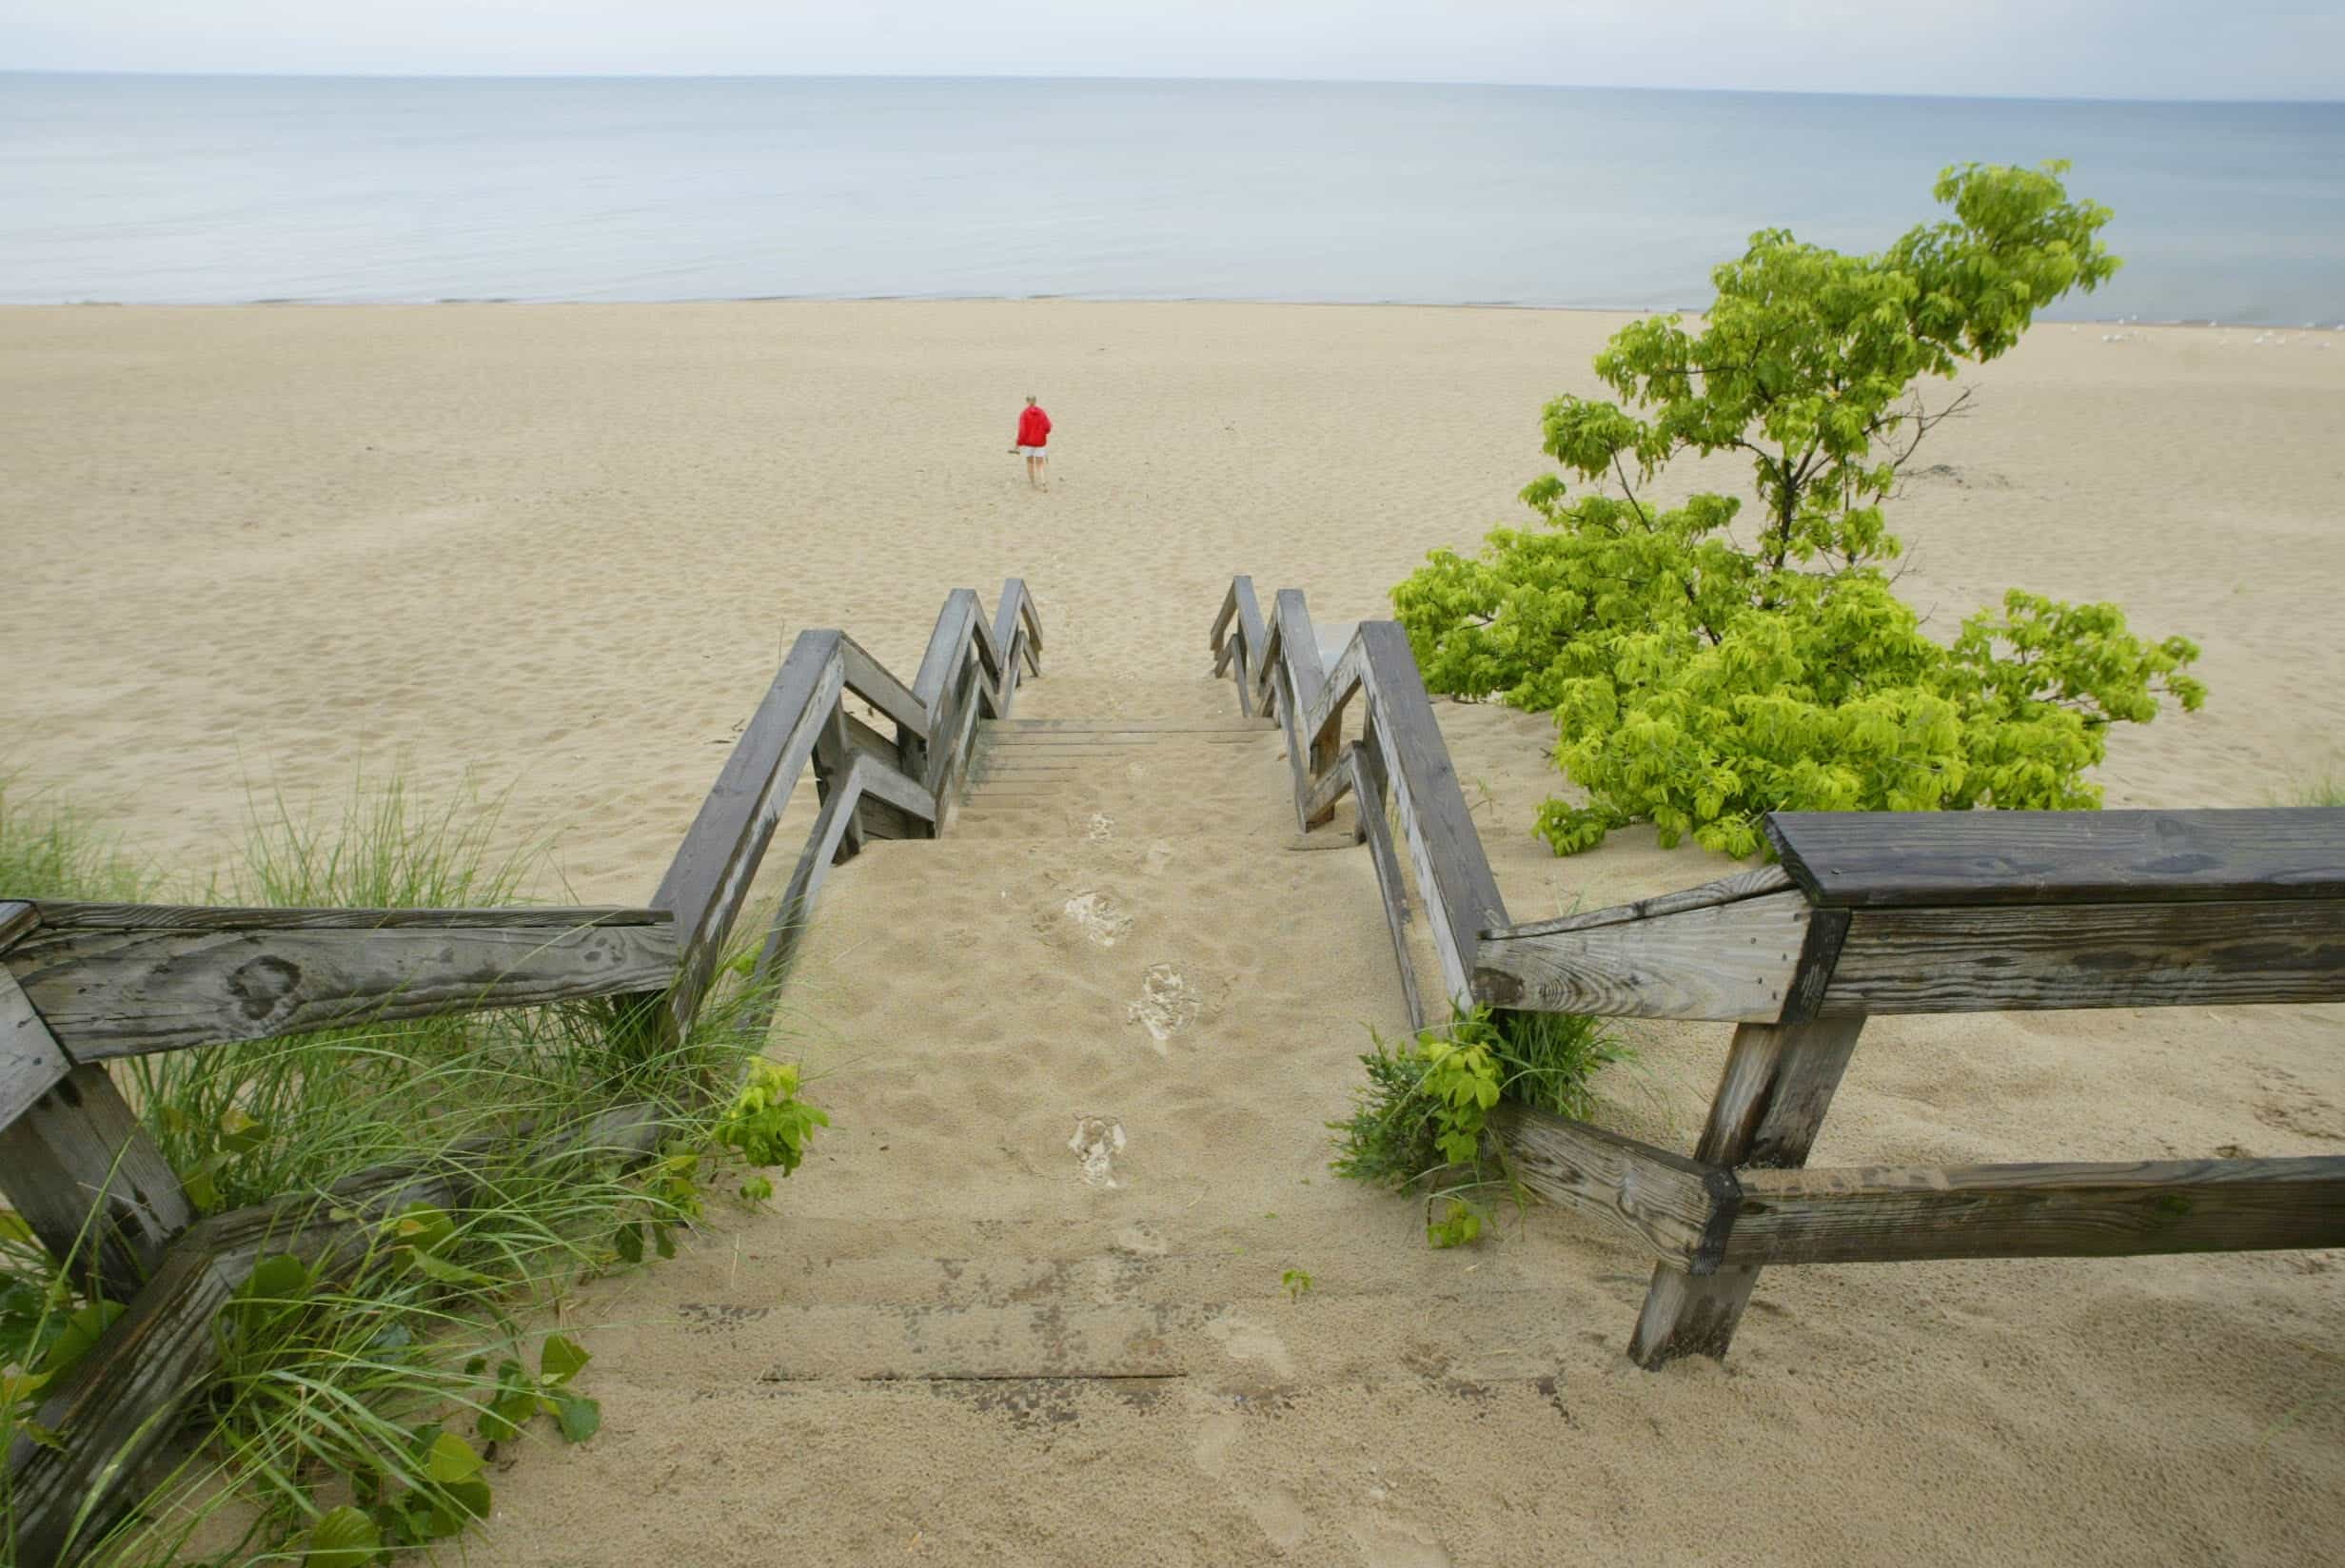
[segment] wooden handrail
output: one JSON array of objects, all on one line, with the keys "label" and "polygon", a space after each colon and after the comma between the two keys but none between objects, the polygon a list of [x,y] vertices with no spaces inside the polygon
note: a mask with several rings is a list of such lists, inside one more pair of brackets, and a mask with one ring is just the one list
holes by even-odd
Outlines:
[{"label": "wooden handrail", "polygon": [[[1286,732],[1299,825],[1308,833],[1329,821],[1344,794],[1359,794],[1355,837],[1373,846],[1385,839],[1382,821],[1386,789],[1391,792],[1450,1002],[1471,997],[1481,931],[1506,923],[1505,906],[1468,812],[1404,631],[1392,620],[1361,621],[1331,671],[1325,668],[1303,593],[1291,589],[1278,591],[1267,628],[1257,611],[1251,578],[1234,578],[1209,637],[1218,674],[1232,667],[1243,712],[1276,712]],[[1388,840],[1375,862],[1414,1023],[1425,1022],[1404,934],[1409,902]],[[1355,696],[1366,702],[1361,740],[1350,748],[1339,744],[1344,713]]]},{"label": "wooden handrail", "polygon": [[[647,907],[460,910],[278,910],[0,900],[0,1191],[58,1258],[75,1256],[128,1310],[77,1369],[48,1393],[36,1420],[68,1438],[61,1449],[19,1440],[9,1455],[18,1560],[32,1568],[52,1561],[75,1528],[93,1528],[118,1514],[143,1460],[170,1436],[170,1415],[214,1366],[209,1319],[249,1270],[260,1245],[326,1254],[420,1192],[446,1207],[465,1201],[470,1184],[462,1170],[390,1169],[360,1179],[331,1205],[302,1198],[197,1224],[181,1183],[106,1072],[107,1058],[445,1013],[612,994],[660,1002],[666,1028],[680,1034],[697,1015],[791,794],[811,762],[823,800],[751,976],[761,1000],[742,1027],[761,1032],[802,931],[829,867],[856,853],[868,832],[941,833],[980,716],[1006,716],[1023,674],[1040,674],[1041,622],[1022,579],[1009,578],[990,625],[969,589],[948,595],[916,682],[908,688],[840,630],[801,632],[720,772]],[[844,709],[850,695],[896,725],[894,743]],[[631,1107],[628,1137],[656,1127],[652,1107]]]}]

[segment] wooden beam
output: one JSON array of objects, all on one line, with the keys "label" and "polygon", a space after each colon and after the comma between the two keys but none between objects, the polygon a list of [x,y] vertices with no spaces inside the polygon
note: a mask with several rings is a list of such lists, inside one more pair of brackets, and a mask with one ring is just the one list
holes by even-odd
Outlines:
[{"label": "wooden beam", "polygon": [[[1858,1039],[1862,1020],[1833,1020],[1780,1026],[1746,1023],[1738,1028],[1694,1160],[1701,1166],[1794,1168],[1803,1165]],[[1724,1358],[1759,1275],[1758,1266],[1724,1263],[1705,1276],[1665,1262],[1658,1264],[1628,1350],[1632,1360],[1650,1370],[1689,1353]]]},{"label": "wooden beam", "polygon": [[1825,1015],[2345,1001],[2345,900],[2287,900],[1855,910],[1823,1009]]},{"label": "wooden beam", "polygon": [[1365,621],[1355,635],[1375,715],[1375,735],[1395,797],[1416,873],[1418,892],[1430,912],[1431,931],[1452,1001],[1471,995],[1480,931],[1508,923],[1505,908],[1449,759],[1404,632],[1395,621]]},{"label": "wooden beam", "polygon": [[1505,1154],[1508,1171],[1540,1198],[1603,1221],[1682,1269],[1704,1275],[1713,1270],[1728,1243],[1728,1227],[1734,1219],[1737,1186],[1732,1173],[1596,1127],[1507,1102],[1492,1110],[1489,1123]]},{"label": "wooden beam", "polygon": [[1409,915],[1405,883],[1384,814],[1383,804],[1387,789],[1381,757],[1371,747],[1348,747],[1345,772],[1353,777],[1359,834],[1369,845],[1393,948],[1411,1030],[1422,1030],[1428,1023],[1406,934]]},{"label": "wooden beam", "polygon": [[43,900],[39,905],[42,927],[49,931],[173,931],[192,932],[302,930],[332,931],[402,929],[454,930],[515,927],[626,927],[674,924],[670,911],[648,907],[510,906],[486,908],[299,908],[156,905]]},{"label": "wooden beam", "polygon": [[928,711],[911,689],[905,686],[850,637],[840,633],[839,644],[842,660],[842,683],[846,689],[909,732],[924,737],[928,735]]},{"label": "wooden beam", "polygon": [[955,589],[949,594],[935,625],[914,684],[915,695],[933,716],[950,679],[959,667],[978,617],[976,597],[972,589]]},{"label": "wooden beam", "polygon": [[1724,1262],[1746,1265],[2059,1256],[2109,1256],[2202,1251],[2322,1248],[2345,1245],[2345,1156],[2097,1164],[2044,1163],[1921,1169],[1887,1167],[1748,1172],[1741,1177],[1742,1205],[1725,1245]]},{"label": "wooden beam", "polygon": [[1005,605],[1015,600],[1018,619],[1022,624],[1026,633],[1025,656],[1029,672],[1038,677],[1041,674],[1040,655],[1044,652],[1045,638],[1037,609],[1022,578],[1005,578],[1002,591],[1002,601]]},{"label": "wooden beam", "polygon": [[192,1222],[194,1212],[176,1174],[100,1064],[77,1065],[0,1132],[0,1191],[54,1257],[70,1262],[76,1275],[93,1278],[112,1300],[128,1303],[157,1265],[166,1244]]},{"label": "wooden beam", "polygon": [[74,1065],[9,970],[0,968],[0,1128],[13,1122],[67,1076]]},{"label": "wooden beam", "polygon": [[0,951],[4,951],[40,923],[39,911],[32,902],[20,900],[0,900]]},{"label": "wooden beam", "polygon": [[679,1030],[691,1020],[789,796],[843,687],[843,663],[837,631],[801,632],[759,709],[729,756],[651,902],[675,913],[683,951],[668,999],[670,1019]]},{"label": "wooden beam", "polygon": [[1812,916],[1804,895],[1787,891],[1623,922],[1544,931],[1533,928],[1498,928],[1480,941],[1473,980],[1473,996],[1493,1006],[1612,1016],[1771,1022],[1783,1016]]},{"label": "wooden beam", "polygon": [[1588,930],[1736,902],[1793,888],[1792,880],[1780,865],[1770,865],[1741,872],[1699,886],[1644,898],[1630,903],[1485,931],[1487,937],[1523,937]]},{"label": "wooden beam", "polygon": [[2345,899],[2345,808],[2311,807],[2245,810],[1772,813],[1766,831],[1788,871],[1820,905],[1864,909],[1927,906]]},{"label": "wooden beam", "polygon": [[680,951],[675,924],[572,925],[546,910],[536,924],[503,923],[470,928],[415,921],[367,929],[317,924],[274,930],[238,922],[219,928],[44,927],[0,959],[74,1060],[88,1062],[227,1041],[258,1040],[338,1027],[664,989],[675,975]]}]

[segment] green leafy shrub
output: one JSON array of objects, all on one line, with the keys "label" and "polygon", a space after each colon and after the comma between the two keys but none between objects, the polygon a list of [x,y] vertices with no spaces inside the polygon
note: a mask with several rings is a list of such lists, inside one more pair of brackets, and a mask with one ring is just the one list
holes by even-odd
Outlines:
[{"label": "green leafy shrub", "polygon": [[[1328,1125],[1335,1134],[1334,1173],[1374,1186],[1429,1193],[1428,1239],[1436,1247],[1463,1245],[1479,1237],[1488,1214],[1472,1194],[1506,1185],[1503,1167],[1487,1129],[1488,1113],[1505,1098],[1578,1121],[1593,1110],[1592,1077],[1603,1066],[1627,1058],[1626,1049],[1599,1020],[1581,1016],[1476,1009],[1442,1029],[1429,1029],[1396,1046],[1371,1034],[1373,1049],[1360,1058],[1369,1077],[1349,1118]],[[1429,1211],[1435,1202],[1443,1207],[1438,1220]]]},{"label": "green leafy shrub", "polygon": [[[1522,492],[1543,526],[1494,531],[1476,559],[1439,550],[1392,595],[1429,689],[1554,714],[1561,733],[1555,759],[1589,801],[1547,801],[1536,829],[1560,853],[1586,849],[1631,820],[1739,857],[1758,851],[1766,811],[2097,807],[2101,792],[2081,775],[2103,758],[2108,725],[2152,720],[2165,696],[2196,710],[2205,693],[2185,672],[2198,653],[2187,638],[2139,639],[2113,604],[2068,604],[2015,589],[1942,645],[1927,637],[1881,567],[1902,551],[1882,510],[1922,438],[1969,399],[1928,410],[1914,385],[2007,352],[2040,309],[2072,289],[2092,290],[2118,267],[2097,238],[2108,210],[2068,199],[2057,162],[2037,170],[1970,165],[1945,172],[1935,190],[1954,218],[1913,229],[1880,255],[1847,256],[1766,230],[1713,275],[1719,296],[1697,333],[1672,314],[1624,327],[1594,364],[1621,402],[1561,396],[1544,410],[1544,447],[1563,467]],[[1663,508],[1639,494],[1675,456],[1727,450],[1749,454],[1760,519],[1748,545],[1735,536],[1742,500],[1709,493]],[[1613,488],[1570,496],[1566,476]]]}]

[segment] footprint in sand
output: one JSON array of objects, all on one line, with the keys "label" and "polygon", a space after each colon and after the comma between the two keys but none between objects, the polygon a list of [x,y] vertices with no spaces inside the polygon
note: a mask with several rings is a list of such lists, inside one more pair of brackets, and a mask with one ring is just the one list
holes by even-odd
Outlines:
[{"label": "footprint in sand", "polygon": [[1145,855],[1142,867],[1143,873],[1152,876],[1160,875],[1173,856],[1174,852],[1171,844],[1163,840],[1156,840],[1152,843]]},{"label": "footprint in sand", "polygon": [[1106,842],[1113,836],[1114,821],[1110,814],[1103,812],[1095,812],[1091,815],[1086,835],[1091,842]]},{"label": "footprint in sand", "polygon": [[1079,1117],[1068,1147],[1078,1156],[1080,1177],[1087,1185],[1113,1188],[1120,1186],[1113,1176],[1113,1160],[1126,1147],[1127,1138],[1119,1121],[1096,1117]]},{"label": "footprint in sand", "polygon": [[1128,1021],[1143,1025],[1161,1051],[1173,1033],[1196,1020],[1203,1007],[1200,995],[1179,970],[1171,964],[1155,964],[1147,970],[1140,998],[1128,1005]]},{"label": "footprint in sand", "polygon": [[1112,948],[1130,929],[1133,919],[1120,911],[1107,895],[1096,892],[1085,892],[1067,899],[1062,907],[1064,915],[1094,943],[1103,948]]}]

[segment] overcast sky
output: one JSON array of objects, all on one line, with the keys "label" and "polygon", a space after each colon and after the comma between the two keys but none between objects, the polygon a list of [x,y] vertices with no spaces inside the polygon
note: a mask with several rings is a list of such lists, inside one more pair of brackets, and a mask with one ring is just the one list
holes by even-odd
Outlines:
[{"label": "overcast sky", "polygon": [[2092,97],[2336,99],[2345,81],[2345,0],[6,0],[0,7],[0,69],[429,74],[908,74],[1273,77]]}]

